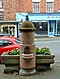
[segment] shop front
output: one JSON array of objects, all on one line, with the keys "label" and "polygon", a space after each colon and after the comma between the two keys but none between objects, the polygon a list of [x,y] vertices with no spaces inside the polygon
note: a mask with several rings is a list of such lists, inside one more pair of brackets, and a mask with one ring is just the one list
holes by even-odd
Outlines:
[{"label": "shop front", "polygon": [[48,25],[49,23],[48,27],[48,35],[51,36],[55,36],[56,34],[56,20],[49,20],[49,21]]},{"label": "shop front", "polygon": [[42,35],[48,35],[50,37],[51,36],[52,37],[53,36],[60,35],[60,13],[17,13],[16,16],[16,20],[18,21],[23,20],[21,21],[25,21],[25,18],[27,14],[28,16],[30,21],[34,23],[32,24],[34,24],[36,28],[35,33]]},{"label": "shop front", "polygon": [[1,21],[0,24],[0,33],[7,34],[9,34],[16,37],[18,36],[18,29],[17,31],[18,27],[18,22],[14,22],[8,21],[10,22],[6,21]]},{"label": "shop front", "polygon": [[36,29],[35,32],[37,34],[43,35],[41,34],[46,35],[47,35],[48,31],[48,22],[46,21],[35,21],[37,22],[33,21],[32,21],[35,26]]}]

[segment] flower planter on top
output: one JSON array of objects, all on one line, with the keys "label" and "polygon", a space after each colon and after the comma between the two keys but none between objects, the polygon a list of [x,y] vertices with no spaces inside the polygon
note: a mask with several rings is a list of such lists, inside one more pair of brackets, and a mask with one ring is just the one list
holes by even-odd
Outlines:
[{"label": "flower planter on top", "polygon": [[[4,73],[10,73],[14,71],[18,71],[19,73],[20,65],[20,55],[3,55],[1,56],[0,56],[2,59],[1,63],[4,64],[5,64]],[[50,64],[53,64],[54,63],[54,59],[55,55],[45,55],[39,54],[37,55],[36,56],[36,69],[39,69],[37,70],[41,69],[50,68]]]},{"label": "flower planter on top", "polygon": [[19,55],[3,55],[1,56],[2,60],[1,63],[7,65],[7,64],[10,65],[15,65],[13,64],[18,65],[19,63]]},{"label": "flower planter on top", "polygon": [[0,56],[2,59],[1,64],[4,64],[5,65],[4,69],[4,73],[11,73],[18,72],[20,68],[19,64],[20,65],[19,57],[21,56],[17,55],[3,55],[1,56]]},{"label": "flower planter on top", "polygon": [[48,64],[51,63],[49,64],[54,63],[54,59],[55,55],[36,55],[36,63],[39,64]]},{"label": "flower planter on top", "polygon": [[54,59],[55,55],[42,55],[38,54],[40,55],[36,55],[36,68],[39,69],[46,69],[50,68],[50,64],[53,64],[54,63]]}]

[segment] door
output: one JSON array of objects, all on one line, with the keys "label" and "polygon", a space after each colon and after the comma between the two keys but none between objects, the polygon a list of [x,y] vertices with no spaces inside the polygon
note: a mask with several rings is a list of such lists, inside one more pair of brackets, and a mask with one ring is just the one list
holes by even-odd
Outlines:
[{"label": "door", "polygon": [[55,32],[56,22],[54,21],[49,21],[49,36],[54,36]]}]

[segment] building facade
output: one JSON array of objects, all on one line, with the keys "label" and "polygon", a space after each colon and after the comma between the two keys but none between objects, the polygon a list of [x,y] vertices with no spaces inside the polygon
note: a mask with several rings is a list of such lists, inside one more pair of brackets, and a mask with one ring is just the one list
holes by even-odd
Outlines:
[{"label": "building facade", "polygon": [[3,16],[5,21],[10,20],[16,20],[16,13],[21,13],[19,12],[25,13],[23,12],[32,13],[46,13],[50,12],[48,13],[57,12],[60,8],[60,0],[0,0],[0,11],[2,11],[4,15]]},{"label": "building facade", "polygon": [[[16,21],[18,22],[17,27],[18,29],[20,25],[21,24],[21,20],[24,21],[25,21],[25,16],[28,15],[29,16],[29,20],[33,22],[36,28],[36,31],[34,31],[38,34],[48,34],[46,35],[51,36],[60,35],[60,0],[0,0],[0,10],[2,11],[2,15],[0,18],[1,19],[1,17],[4,18],[2,20],[5,21],[13,21],[11,22]],[[17,35],[19,33],[18,31]]]},{"label": "building facade", "polygon": [[34,31],[38,34],[45,34],[49,36],[53,36],[60,35],[60,0],[49,0],[51,1],[47,0],[28,0],[30,1],[24,0],[24,2],[21,2],[20,6],[24,5],[23,6],[23,7],[20,8],[20,13],[16,13],[16,20],[18,21],[22,19],[24,21],[25,20],[25,16],[28,15],[29,16],[29,20],[34,23],[35,27],[36,27],[36,31]]},{"label": "building facade", "polygon": [[[1,32],[0,33],[8,33],[13,35],[17,37],[18,35],[17,29],[18,27],[18,23],[20,23],[16,21],[16,13],[19,12],[19,1],[21,0],[0,0],[0,30]],[[11,31],[14,30],[13,32]]]}]

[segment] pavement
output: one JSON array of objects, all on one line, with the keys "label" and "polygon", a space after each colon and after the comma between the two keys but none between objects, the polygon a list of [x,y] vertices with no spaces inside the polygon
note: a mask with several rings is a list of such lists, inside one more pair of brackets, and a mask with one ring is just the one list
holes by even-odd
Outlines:
[{"label": "pavement", "polygon": [[19,75],[11,74],[5,74],[3,73],[4,65],[0,65],[0,79],[60,79],[60,63],[53,63],[55,64],[51,65],[51,69],[47,70],[37,71],[35,75],[26,76],[22,76],[18,74]]},{"label": "pavement", "polygon": [[[46,70],[42,70],[41,72],[41,70],[36,72],[36,74],[34,75],[26,76],[22,76],[18,74],[17,75],[13,74],[4,74],[3,72],[5,65],[1,64],[0,65],[0,79],[60,79],[60,62],[55,62],[51,65],[51,69]],[[59,40],[60,38],[60,37],[35,37],[34,39],[35,41],[40,40],[41,41],[46,40],[50,41],[48,40]]]},{"label": "pavement", "polygon": [[49,41],[60,40],[60,36],[55,36],[49,37],[46,35],[42,35],[40,36],[38,35],[34,37],[35,42],[36,41],[40,41],[38,40],[43,41]]}]

